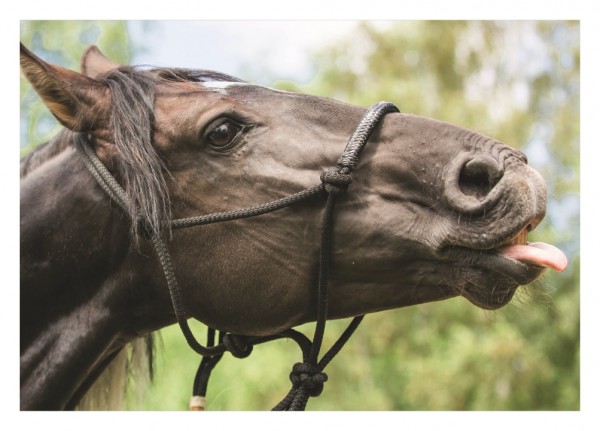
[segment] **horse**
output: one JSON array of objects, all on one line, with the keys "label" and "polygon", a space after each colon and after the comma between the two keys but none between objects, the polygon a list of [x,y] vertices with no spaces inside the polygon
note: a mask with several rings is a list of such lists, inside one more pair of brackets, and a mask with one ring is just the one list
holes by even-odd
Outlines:
[{"label": "horse", "polygon": [[[375,122],[350,180],[347,175],[332,218],[326,299],[316,299],[313,286],[319,277],[323,197],[335,181],[320,187],[315,196],[258,216],[175,230],[170,220],[231,211],[285,198],[315,186],[337,159],[367,109],[323,97],[267,88],[219,72],[177,68],[136,67],[114,63],[92,45],[83,53],[80,73],[47,62],[20,45],[21,71],[63,129],[53,138],[20,160],[20,405],[22,410],[74,410],[99,376],[132,342],[149,348],[148,335],[179,320],[152,239],[162,239],[177,277],[184,319],[193,318],[216,330],[245,337],[271,337],[307,322],[319,321],[319,304],[328,307],[324,319],[339,319],[461,296],[482,309],[496,309],[508,304],[518,287],[534,281],[547,267],[561,272],[567,265],[565,254],[550,244],[527,242],[528,235],[544,218],[548,194],[542,176],[528,165],[525,154],[494,139],[456,125],[392,109]],[[79,146],[86,148],[115,180],[122,199],[112,199],[104,181],[93,176]]]}]

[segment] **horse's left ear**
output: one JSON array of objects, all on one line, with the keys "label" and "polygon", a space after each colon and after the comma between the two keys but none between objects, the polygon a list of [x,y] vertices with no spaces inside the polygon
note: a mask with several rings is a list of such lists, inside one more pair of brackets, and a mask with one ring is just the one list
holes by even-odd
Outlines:
[{"label": "horse's left ear", "polygon": [[87,131],[92,132],[106,126],[108,107],[110,103],[110,92],[107,86],[96,80],[65,68],[47,63],[35,55],[21,44],[20,49],[20,62],[22,71],[35,90],[52,113],[63,125],[74,131]]},{"label": "horse's left ear", "polygon": [[84,52],[81,59],[81,73],[86,76],[92,78],[96,78],[100,75],[110,71],[119,67],[120,65],[107,58],[95,45],[91,45]]}]

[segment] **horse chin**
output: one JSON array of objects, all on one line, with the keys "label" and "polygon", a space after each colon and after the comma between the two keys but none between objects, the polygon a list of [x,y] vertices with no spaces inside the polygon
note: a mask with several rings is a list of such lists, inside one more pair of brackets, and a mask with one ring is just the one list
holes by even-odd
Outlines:
[{"label": "horse chin", "polygon": [[468,300],[477,307],[487,310],[496,310],[508,304],[513,297],[519,285],[506,279],[497,281],[491,286],[489,285],[484,286],[468,283],[466,285],[459,294]]}]

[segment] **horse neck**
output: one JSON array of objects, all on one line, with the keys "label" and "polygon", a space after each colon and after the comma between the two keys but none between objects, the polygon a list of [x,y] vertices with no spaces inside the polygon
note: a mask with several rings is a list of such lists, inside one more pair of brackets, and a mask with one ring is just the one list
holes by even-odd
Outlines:
[{"label": "horse neck", "polygon": [[[168,311],[152,306],[154,284],[152,278],[161,279],[158,275],[138,268],[153,267],[143,261],[153,257],[152,250],[132,250],[129,239],[128,224],[119,209],[112,205],[87,171],[75,150],[67,145],[63,150],[43,161],[24,175],[21,180],[21,409],[61,409],[73,404],[74,398],[81,395],[82,390],[127,342],[169,322]],[[157,288],[158,304],[168,304],[168,298],[160,298],[161,289]],[[56,139],[69,139],[65,133]]]}]

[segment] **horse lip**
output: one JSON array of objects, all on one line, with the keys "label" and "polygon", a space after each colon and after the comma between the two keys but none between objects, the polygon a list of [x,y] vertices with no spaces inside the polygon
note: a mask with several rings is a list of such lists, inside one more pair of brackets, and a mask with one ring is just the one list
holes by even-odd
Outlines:
[{"label": "horse lip", "polygon": [[501,244],[501,246],[510,245],[524,245],[528,243],[528,234],[532,227],[528,226],[527,227],[523,229],[517,234],[515,236],[505,243]]},{"label": "horse lip", "polygon": [[471,251],[480,255],[487,253],[496,254],[501,247],[512,245],[524,245],[528,243],[528,235],[532,228],[530,224],[522,229],[513,236],[506,240],[496,241],[492,240],[493,246],[487,246],[479,247],[475,244],[471,245],[445,244],[437,250],[440,256],[451,259],[454,258],[457,250],[465,252]]},{"label": "horse lip", "polygon": [[500,248],[511,245],[523,245],[528,244],[528,234],[532,229],[532,225],[528,225],[507,240],[489,248],[482,248],[448,245],[439,254],[445,259],[462,262],[467,266],[486,269],[492,271],[500,277],[512,280],[516,284],[515,288],[519,285],[529,284],[538,277],[545,268],[536,264],[517,260],[505,256],[500,252]]},{"label": "horse lip", "polygon": [[[488,247],[483,247],[482,250],[487,250],[492,251],[500,249],[502,247],[512,245],[526,245],[528,242],[528,236],[529,232],[533,230],[532,224],[529,224],[523,228],[507,240],[501,240],[497,241],[492,245]],[[477,249],[477,246],[472,248]]]},{"label": "horse lip", "polygon": [[[444,259],[453,262],[452,267],[458,266],[462,274],[472,272],[471,276],[466,277],[471,280],[456,289],[456,293],[482,309],[494,310],[506,305],[512,298],[519,286],[529,284],[540,276],[544,268],[527,262],[518,261],[502,255],[497,249],[477,249],[458,246],[450,246],[445,248],[442,255]],[[520,233],[507,242],[523,241],[524,234]]]}]

